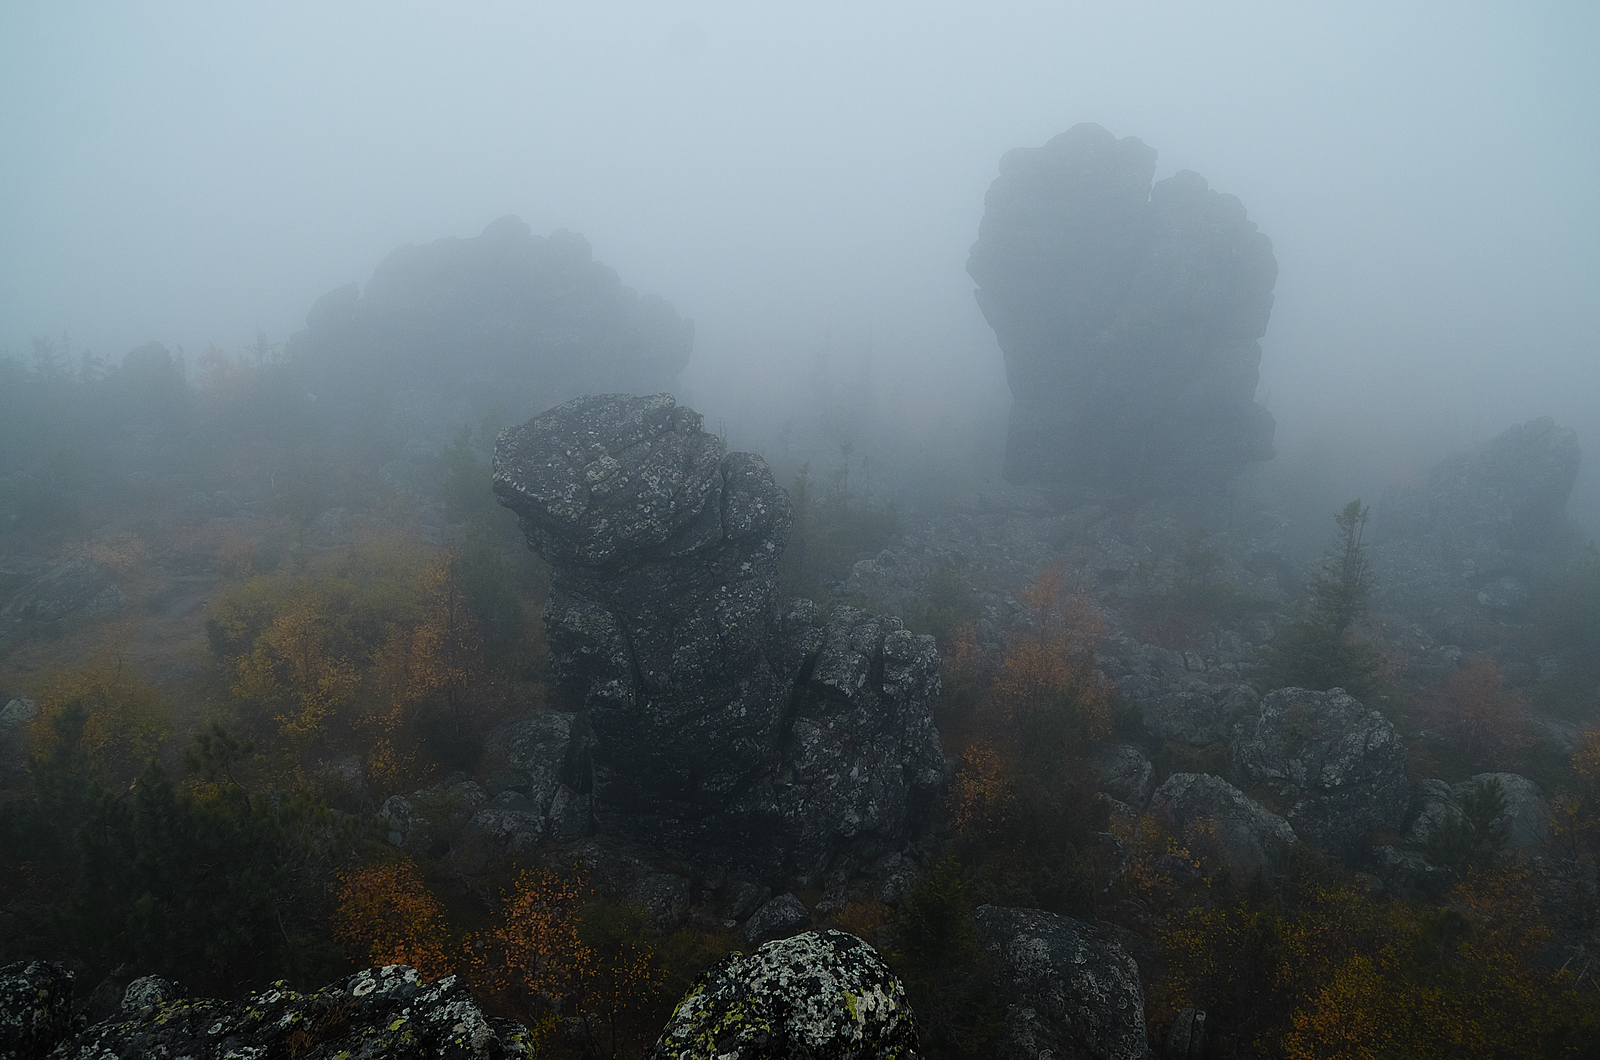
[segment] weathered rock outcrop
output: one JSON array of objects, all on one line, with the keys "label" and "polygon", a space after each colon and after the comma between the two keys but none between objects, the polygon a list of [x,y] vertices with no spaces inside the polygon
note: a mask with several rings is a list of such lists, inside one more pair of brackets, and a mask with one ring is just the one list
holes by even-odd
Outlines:
[{"label": "weathered rock outcrop", "polygon": [[53,1055],[60,1060],[100,1060],[107,1057],[191,1057],[196,1060],[259,1056],[322,1057],[380,1057],[390,1060],[449,1058],[480,1060],[535,1056],[531,1036],[519,1023],[486,1017],[454,975],[424,985],[413,968],[391,966],[366,970],[310,994],[302,994],[278,984],[235,1001],[189,1000],[174,997],[169,985],[136,979],[117,1014],[64,1041]]},{"label": "weathered rock outcrop", "polygon": [[1582,456],[1575,431],[1544,417],[1508,429],[1477,451],[1452,455],[1435,467],[1423,487],[1390,489],[1374,511],[1375,606],[1401,613],[1440,640],[1466,646],[1478,639],[1473,629],[1522,610],[1529,601],[1540,551],[1552,542],[1563,522]]},{"label": "weathered rock outcrop", "polygon": [[475,238],[447,238],[422,246],[401,246],[380,263],[363,290],[352,283],[321,297],[307,314],[307,329],[290,337],[290,357],[308,389],[322,400],[400,389],[522,406],[542,407],[579,394],[626,389],[648,392],[669,387],[690,357],[694,327],[657,296],[640,296],[622,284],[614,270],[593,260],[587,240],[564,230],[539,238],[517,217],[497,219]]},{"label": "weathered rock outcrop", "polygon": [[56,1044],[71,1031],[72,1017],[73,974],[57,964],[41,961],[12,963],[0,969],[0,1060],[42,1060]]},{"label": "weathered rock outcrop", "polygon": [[1088,924],[1041,910],[1007,908],[983,905],[971,915],[979,945],[994,962],[996,989],[1007,1008],[1004,1033],[997,1055],[1008,1060],[1142,1060],[1148,1054],[1143,995],[1136,963],[1113,938],[1103,937]]},{"label": "weathered rock outcrop", "polygon": [[1210,190],[1202,177],[1187,170],[1152,186],[1156,152],[1135,138],[1118,139],[1097,124],[1079,124],[1039,148],[1012,150],[1002,159],[966,269],[978,285],[977,300],[1000,342],[1014,399],[1005,465],[1007,480],[1082,488],[1094,493],[1148,492],[1177,484],[1209,489],[1248,463],[1270,458],[1274,421],[1254,397],[1277,269],[1270,241],[1251,223],[1237,198]]},{"label": "weathered rock outcrop", "polygon": [[1257,714],[1236,726],[1233,744],[1233,767],[1245,783],[1263,785],[1292,804],[1286,817],[1296,833],[1331,852],[1346,853],[1361,847],[1373,828],[1398,828],[1404,820],[1410,796],[1401,744],[1393,725],[1378,712],[1367,708],[1339,688],[1323,692],[1287,687],[1266,694]]},{"label": "weathered rock outcrop", "polygon": [[775,572],[791,519],[787,499],[760,457],[732,452],[703,430],[701,416],[670,398],[609,395],[576,399],[503,433],[495,451],[494,487],[502,503],[517,513],[530,545],[552,565],[552,590],[545,621],[558,686],[582,711],[584,771],[568,783],[592,798],[597,827],[748,861],[778,859],[807,874],[847,847],[857,856],[875,856],[904,836],[918,800],[937,784],[944,766],[930,711],[938,692],[938,661],[932,638],[907,633],[897,621],[841,606],[824,619],[808,600],[778,606]]},{"label": "weathered rock outcrop", "polygon": [[868,943],[848,933],[830,930],[767,943],[748,956],[735,954],[705,972],[677,1006],[661,1036],[647,1056],[651,1060],[904,1060],[917,1056],[917,1035],[903,986]]},{"label": "weathered rock outcrop", "polygon": [[1201,773],[1176,773],[1167,778],[1154,794],[1151,804],[1158,818],[1179,837],[1192,854],[1216,867],[1225,867],[1240,877],[1280,864],[1283,850],[1298,838],[1288,823],[1221,778]]},{"label": "weathered rock outcrop", "polygon": [[1482,784],[1492,782],[1498,785],[1505,807],[1496,823],[1504,830],[1507,847],[1528,851],[1541,846],[1549,840],[1550,805],[1535,782],[1518,774],[1499,772],[1478,774],[1465,781],[1452,785],[1437,779],[1419,781],[1416,811],[1406,836],[1408,842],[1424,847],[1445,824],[1459,821],[1462,817],[1461,798]]}]

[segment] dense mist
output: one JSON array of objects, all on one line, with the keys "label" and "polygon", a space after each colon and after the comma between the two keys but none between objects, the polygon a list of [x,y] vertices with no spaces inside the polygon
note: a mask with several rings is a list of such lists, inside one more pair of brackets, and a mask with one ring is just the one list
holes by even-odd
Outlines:
[{"label": "dense mist", "polygon": [[[580,11],[488,4],[447,12],[360,5],[220,9],[207,5],[17,7],[3,16],[0,70],[0,345],[25,355],[34,336],[60,334],[112,361],[151,339],[188,350],[287,339],[322,292],[367,277],[394,246],[476,233],[493,218],[516,212],[537,232],[576,230],[633,288],[666,297],[697,329],[680,392],[744,446],[775,449],[766,428],[806,416],[819,386],[853,391],[892,432],[944,421],[978,437],[1009,401],[994,338],[974,303],[963,264],[1000,156],[1088,120],[1157,148],[1157,179],[1190,168],[1241,200],[1273,243],[1281,266],[1258,398],[1278,418],[1277,448],[1295,478],[1327,477],[1329,498],[1415,477],[1445,452],[1542,413],[1574,426],[1592,451],[1600,263],[1589,177],[1597,168],[1596,14],[1582,5],[1345,5],[1328,12],[1259,4],[996,5],[980,13],[951,5],[811,6],[788,13],[730,4],[587,5]],[[1595,475],[1585,468],[1572,509],[1587,526],[1597,524]]]}]

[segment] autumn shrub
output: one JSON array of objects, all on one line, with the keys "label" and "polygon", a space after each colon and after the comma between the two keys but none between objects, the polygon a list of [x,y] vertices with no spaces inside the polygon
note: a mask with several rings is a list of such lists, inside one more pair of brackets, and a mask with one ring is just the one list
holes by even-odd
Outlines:
[{"label": "autumn shrub", "polygon": [[1089,834],[1104,825],[1104,811],[1080,764],[1089,746],[1110,732],[1113,688],[1096,667],[1094,648],[1101,631],[1099,617],[1082,593],[1067,595],[1062,572],[1051,567],[1019,594],[1033,612],[1034,627],[1015,633],[997,660],[982,660],[969,631],[960,632],[945,655],[946,672],[971,683],[974,702],[947,731],[947,745],[959,763],[945,803],[959,854],[968,867],[968,882],[982,901],[1082,914],[1094,900],[1081,850]]},{"label": "autumn shrub", "polygon": [[1469,655],[1460,659],[1445,678],[1441,688],[1422,705],[1423,720],[1453,739],[1471,767],[1480,767],[1474,771],[1505,769],[1519,763],[1523,752],[1530,745],[1526,730],[1528,703],[1526,696],[1506,686],[1500,665],[1491,655]]},{"label": "autumn shrub", "polygon": [[62,738],[61,716],[69,710],[80,717],[73,724],[80,749],[88,766],[106,783],[127,783],[153,755],[159,753],[173,731],[172,710],[161,692],[113,650],[95,656],[83,666],[53,669],[37,681],[34,690],[40,712],[28,722],[35,760],[53,755],[55,742]]},{"label": "autumn shrub", "polygon": [[332,923],[334,936],[356,960],[375,965],[403,964],[415,968],[425,981],[454,973],[465,957],[450,931],[441,903],[432,895],[409,858],[340,872],[337,877],[335,907]]}]

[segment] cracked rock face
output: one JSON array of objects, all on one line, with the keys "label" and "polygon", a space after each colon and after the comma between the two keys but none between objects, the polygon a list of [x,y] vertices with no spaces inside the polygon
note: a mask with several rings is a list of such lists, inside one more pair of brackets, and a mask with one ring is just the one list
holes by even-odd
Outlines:
[{"label": "cracked rock face", "polygon": [[906,633],[899,623],[843,607],[824,619],[808,601],[778,605],[776,571],[790,525],[789,501],[759,456],[727,452],[694,412],[667,396],[602,395],[576,399],[503,433],[495,450],[494,487],[501,502],[518,514],[530,546],[552,564],[552,590],[545,621],[557,686],[582,712],[574,737],[584,774],[567,780],[580,793],[592,792],[594,820],[599,830],[639,835],[658,845],[724,852],[741,861],[783,859],[791,869],[810,873],[846,847],[869,854],[902,837],[920,796],[936,786],[944,764],[930,716],[939,685],[933,640]]},{"label": "cracked rock face", "polygon": [[1381,713],[1367,708],[1339,688],[1323,692],[1288,687],[1267,693],[1258,713],[1235,727],[1233,766],[1245,782],[1265,785],[1292,803],[1286,818],[1297,834],[1336,854],[1362,848],[1373,828],[1398,828],[1404,820],[1410,796],[1400,739],[1392,724]]},{"label": "cracked rock face", "polygon": [[0,1056],[10,1060],[41,1060],[48,1055],[55,1044],[70,1032],[73,1015],[72,1003],[74,975],[58,964],[41,961],[12,963],[0,969]]},{"label": "cracked rock face", "polygon": [[191,1057],[195,1060],[267,1056],[426,1058],[497,1060],[535,1056],[531,1036],[519,1023],[486,1017],[454,975],[423,984],[415,970],[401,965],[368,969],[306,995],[277,984],[236,1001],[175,998],[170,991],[148,991],[150,996],[63,1042],[53,1055],[61,1060],[98,1060],[105,1057]]},{"label": "cracked rock face", "polygon": [[977,299],[1001,346],[1014,399],[1004,468],[1008,481],[1081,489],[1091,493],[1151,492],[1174,485],[1207,488],[1225,480],[1249,462],[1270,458],[1275,421],[1254,399],[1277,267],[1270,240],[1249,221],[1239,199],[1210,190],[1202,177],[1187,170],[1151,186],[1157,152],[1133,137],[1119,140],[1098,125],[1081,123],[1038,148],[1012,150],[1002,159],[966,269],[978,285]]},{"label": "cracked rock face", "polygon": [[1280,863],[1284,849],[1296,841],[1296,833],[1284,819],[1270,811],[1221,778],[1201,773],[1173,773],[1154,793],[1152,804],[1157,814],[1179,837],[1193,854],[1216,865],[1223,865],[1241,878],[1256,871],[1271,868]]},{"label": "cracked rock face", "polygon": [[983,905],[974,910],[971,920],[980,946],[994,962],[996,988],[1007,1006],[1004,1036],[996,1052],[1008,1060],[1145,1060],[1147,1049],[1143,994],[1136,963],[1115,940],[1101,936],[1088,924],[1050,912]]},{"label": "cracked rock face", "polygon": [[650,1060],[860,1060],[909,1060],[917,1055],[917,1034],[904,987],[869,944],[848,933],[834,930],[804,934],[763,945],[750,955],[734,954],[705,972],[676,1007],[657,1043],[647,1055]]}]

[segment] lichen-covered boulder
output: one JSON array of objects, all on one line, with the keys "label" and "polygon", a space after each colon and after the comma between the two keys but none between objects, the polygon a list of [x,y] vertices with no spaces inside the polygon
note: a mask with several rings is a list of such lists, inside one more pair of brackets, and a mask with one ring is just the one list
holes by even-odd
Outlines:
[{"label": "lichen-covered boulder", "polygon": [[0,969],[0,1060],[33,1060],[47,1056],[55,1045],[70,1032],[72,1023],[73,973],[54,963],[37,960],[10,964]]},{"label": "lichen-covered boulder", "polygon": [[1242,876],[1280,864],[1282,851],[1297,838],[1287,821],[1270,811],[1221,778],[1202,773],[1179,773],[1171,775],[1155,792],[1151,804],[1158,819],[1173,831],[1195,857]]},{"label": "lichen-covered boulder", "polygon": [[765,944],[749,955],[735,954],[705,972],[676,1007],[659,1039],[647,1055],[648,1060],[896,1060],[917,1056],[917,1034],[904,987],[871,946],[853,934],[832,930],[808,933]]},{"label": "lichen-covered boulder", "polygon": [[1005,1060],[1144,1060],[1148,1053],[1142,988],[1136,963],[1114,939],[1105,937],[1088,924],[1050,912],[983,905],[971,915],[979,945],[994,962],[996,990],[1006,1005],[1005,1032],[997,1054]]},{"label": "lichen-covered boulder", "polygon": [[533,1045],[527,1030],[514,1022],[487,1018],[454,975],[423,984],[415,970],[400,965],[365,970],[313,993],[302,994],[278,984],[235,1001],[166,999],[130,1008],[64,1042],[54,1054],[56,1060],[131,1060],[148,1057],[189,1057],[193,1060],[278,1056],[311,1058],[362,1057],[390,1060],[497,1060],[534,1057]]},{"label": "lichen-covered boulder", "polygon": [[1410,798],[1400,737],[1388,719],[1337,688],[1323,692],[1285,687],[1266,694],[1257,712],[1234,727],[1233,766],[1242,783],[1263,785],[1292,803],[1286,816],[1295,833],[1329,851],[1342,854],[1365,848],[1365,840],[1374,828],[1398,828],[1404,820]]}]

